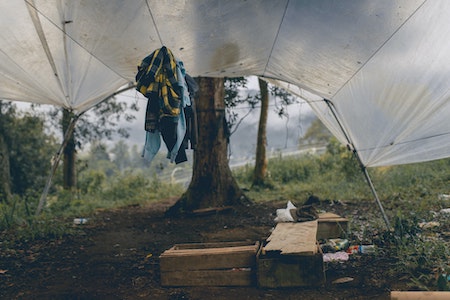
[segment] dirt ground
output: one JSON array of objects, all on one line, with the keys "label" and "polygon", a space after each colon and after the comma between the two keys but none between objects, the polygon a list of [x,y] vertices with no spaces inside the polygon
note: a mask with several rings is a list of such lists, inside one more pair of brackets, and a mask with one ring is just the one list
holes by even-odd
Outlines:
[{"label": "dirt ground", "polygon": [[[375,255],[351,255],[349,261],[325,264],[326,283],[323,287],[315,288],[310,287],[270,289],[255,287],[162,287],[160,283],[159,255],[174,244],[198,242],[263,241],[270,235],[270,230],[275,226],[274,215],[277,208],[285,208],[285,201],[250,206],[229,212],[204,216],[169,218],[164,216],[165,210],[173,204],[176,199],[168,199],[145,207],[134,206],[112,211],[100,211],[83,225],[76,225],[76,234],[55,240],[42,240],[19,244],[13,249],[0,249],[0,299],[204,299],[389,299],[390,290],[406,288],[405,278],[392,277],[388,271],[394,262],[386,253]],[[363,203],[359,206],[322,202],[320,209],[350,218],[364,214],[369,209],[377,210],[374,203]],[[344,283],[334,283],[334,280],[348,277],[354,280]]]}]

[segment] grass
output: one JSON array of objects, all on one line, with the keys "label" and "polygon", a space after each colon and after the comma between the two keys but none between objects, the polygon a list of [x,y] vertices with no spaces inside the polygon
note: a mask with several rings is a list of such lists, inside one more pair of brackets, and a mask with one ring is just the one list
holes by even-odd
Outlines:
[{"label": "grass", "polygon": [[121,175],[112,176],[107,181],[99,182],[96,187],[84,193],[79,190],[75,191],[67,191],[57,187],[55,191],[48,195],[46,206],[39,216],[34,215],[40,197],[39,193],[21,198],[16,196],[8,203],[0,202],[0,233],[8,234],[9,243],[21,240],[30,240],[44,238],[56,238],[73,233],[72,219],[80,217],[89,218],[98,210],[111,209],[133,205],[143,205],[173,196],[180,196],[185,189],[179,185],[162,182],[157,177],[147,178],[145,174],[129,172]]}]

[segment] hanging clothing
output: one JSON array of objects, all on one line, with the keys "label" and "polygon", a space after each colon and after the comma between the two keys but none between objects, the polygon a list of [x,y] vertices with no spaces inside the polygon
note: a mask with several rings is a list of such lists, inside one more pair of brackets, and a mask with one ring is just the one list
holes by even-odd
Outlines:
[{"label": "hanging clothing", "polygon": [[146,139],[143,151],[143,157],[150,163],[159,150],[160,146],[160,135],[169,151],[167,157],[171,162],[180,163],[188,160],[183,142],[186,135],[186,127],[185,108],[191,105],[190,93],[185,78],[186,74],[183,63],[175,59],[169,48],[164,47],[156,50],[144,59],[138,69],[138,73],[136,76],[137,85],[136,89],[148,98],[145,121]]},{"label": "hanging clothing", "polygon": [[197,122],[195,104],[195,99],[199,90],[199,88],[195,80],[188,74],[186,74],[185,77],[189,93],[191,104],[190,106],[186,106],[184,110],[186,121],[186,132],[185,137],[183,141],[183,148],[188,149],[190,143],[190,149],[195,149],[197,142]]},{"label": "hanging clothing", "polygon": [[146,132],[145,141],[144,147],[142,152],[142,156],[146,161],[151,162],[159,151],[161,144],[161,139],[159,130],[155,130],[152,132],[148,131]]},{"label": "hanging clothing", "polygon": [[149,98],[153,97],[157,95],[160,107],[160,117],[167,116],[175,117],[179,115],[180,109],[180,105],[182,94],[177,72],[177,63],[171,51],[164,46],[160,49],[158,49],[144,59],[138,68],[138,72],[136,76],[137,85],[136,89],[146,97]]}]

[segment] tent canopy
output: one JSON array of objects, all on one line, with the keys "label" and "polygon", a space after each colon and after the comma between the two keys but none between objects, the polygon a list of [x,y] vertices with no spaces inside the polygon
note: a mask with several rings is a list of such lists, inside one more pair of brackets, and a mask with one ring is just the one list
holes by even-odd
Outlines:
[{"label": "tent canopy", "polygon": [[[152,51],[165,45],[182,61],[191,76],[232,77],[253,75],[260,76],[302,97],[309,102],[318,116],[342,143],[350,143],[356,148],[365,166],[379,166],[432,160],[450,156],[450,25],[450,1],[440,0],[345,0],[341,1],[325,0],[308,1],[278,0],[163,0],[76,0],[10,0],[0,2],[0,99],[13,100],[55,105],[83,112],[126,85],[133,84],[139,62]],[[334,109],[337,120],[331,112],[330,107]]]}]

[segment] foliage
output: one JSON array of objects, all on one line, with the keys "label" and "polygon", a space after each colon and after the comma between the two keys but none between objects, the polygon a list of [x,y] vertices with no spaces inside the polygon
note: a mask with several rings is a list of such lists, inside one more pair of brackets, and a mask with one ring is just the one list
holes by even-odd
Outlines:
[{"label": "foliage", "polygon": [[33,112],[23,113],[18,112],[15,106],[8,102],[0,101],[0,133],[3,137],[9,154],[9,168],[11,184],[11,193],[24,196],[30,191],[32,191],[42,186],[50,169],[50,159],[56,150],[56,140],[54,136],[45,132],[44,119],[43,117]]},{"label": "foliage", "polygon": [[[124,101],[118,101],[113,97],[96,105],[79,117],[74,134],[77,147],[81,149],[91,141],[96,140],[101,140],[104,138],[111,140],[115,133],[117,133],[122,137],[127,138],[129,135],[127,128],[121,128],[117,127],[121,120],[132,121],[136,117],[128,111],[138,111],[137,103],[132,103],[130,104]],[[49,112],[50,121],[55,128],[60,128],[62,114],[61,110],[55,108]]]},{"label": "foliage", "polygon": [[304,136],[300,139],[299,143],[302,144],[328,144],[328,143],[332,136],[331,132],[330,132],[326,126],[324,126],[320,119],[316,118],[311,124]]},{"label": "foliage", "polygon": [[[32,192],[31,189],[23,195],[15,195],[9,203],[0,203],[0,231],[7,230],[13,232],[18,239],[29,239],[45,237],[56,237],[71,233],[71,220],[76,217],[91,217],[96,210],[131,205],[142,205],[165,198],[182,195],[183,187],[173,182],[172,176],[175,166],[169,164],[168,160],[161,153],[156,156],[151,166],[145,164],[136,148],[129,149],[122,140],[114,146],[111,152],[105,144],[98,142],[92,143],[90,152],[81,157],[78,163],[78,182],[77,189],[73,191],[63,189],[60,181],[55,180],[53,189],[47,198],[47,206],[39,217],[34,216],[42,186]],[[128,158],[130,163],[125,167],[118,154]]]},{"label": "foliage", "polygon": [[287,116],[288,116],[287,110],[287,106],[298,102],[298,98],[294,96],[285,90],[276,86],[270,85],[269,88],[269,93],[273,96],[275,103],[275,110],[280,117]]},{"label": "foliage", "polygon": [[[261,96],[259,92],[252,91],[247,89],[248,79],[245,77],[237,77],[235,78],[225,78],[224,84],[225,86],[225,97],[224,99],[226,108],[227,122],[231,134],[235,132],[242,121],[248,116],[261,100]],[[281,117],[289,117],[287,111],[287,106],[294,103],[298,102],[298,98],[281,88],[269,84],[269,93],[274,100],[275,106],[275,112]],[[238,106],[245,103],[249,105],[249,110],[242,116],[235,110]]]},{"label": "foliage", "polygon": [[[276,188],[272,192],[276,194],[305,199],[312,194],[318,195],[323,199],[336,199],[340,197],[347,199],[355,199],[367,197],[368,188],[360,171],[358,165],[351,152],[348,151],[336,141],[332,140],[328,146],[326,152],[319,156],[311,154],[299,157],[281,157],[270,159],[268,165],[268,173]],[[251,173],[253,169],[248,167],[235,171],[235,178],[245,186],[251,186]],[[263,200],[267,200],[274,195],[270,192],[263,195]],[[249,193],[251,197],[253,192],[251,189]]]},{"label": "foliage", "polygon": [[429,289],[448,290],[447,278],[443,283],[439,278],[443,276],[446,278],[450,268],[448,262],[450,255],[449,243],[443,239],[435,232],[420,227],[421,222],[417,217],[410,214],[405,216],[400,210],[394,218],[393,226],[393,230],[384,234],[383,242],[388,245],[390,255],[397,258],[394,270],[401,274],[407,274],[411,279],[411,287],[429,290]]},{"label": "foliage", "polygon": [[[235,78],[225,78],[224,82],[225,94],[224,98],[226,115],[227,117],[227,124],[230,134],[236,131],[240,123],[249,115],[252,110],[260,100],[260,95],[256,94],[242,93],[242,90],[247,88],[248,79],[244,77],[237,77]],[[240,116],[236,109],[240,105],[244,103],[248,103],[250,107],[249,111],[243,116]]]}]

